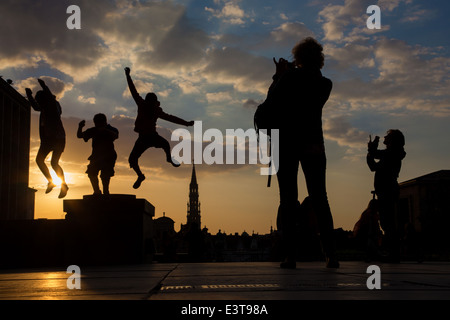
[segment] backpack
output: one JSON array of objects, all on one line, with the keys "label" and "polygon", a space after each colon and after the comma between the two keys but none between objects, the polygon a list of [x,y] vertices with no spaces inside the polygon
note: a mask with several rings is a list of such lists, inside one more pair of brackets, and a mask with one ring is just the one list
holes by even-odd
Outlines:
[{"label": "backpack", "polygon": [[[274,121],[276,117],[274,109],[272,105],[268,102],[267,98],[263,103],[258,106],[255,112],[254,117],[254,127],[259,141],[259,130],[267,130],[266,134],[268,135],[269,141],[269,156],[272,157],[271,150],[271,129],[278,127],[274,124],[277,123]],[[271,176],[269,173],[268,178],[267,187],[270,187],[271,183]],[[268,166],[271,167],[271,161]]]},{"label": "backpack", "polygon": [[260,104],[257,108],[254,115],[254,127],[258,135],[259,130],[267,130],[267,134],[270,138],[271,133],[271,129],[279,128],[278,121],[277,122],[278,116],[277,111],[267,98],[262,104]]},{"label": "backpack", "polygon": [[267,130],[267,134],[270,138],[271,133],[271,129],[279,128],[280,126],[281,119],[280,109],[274,104],[273,99],[273,93],[275,88],[278,82],[274,80],[268,90],[267,96],[264,102],[259,105],[256,110],[254,116],[254,126],[257,133],[259,132],[257,131],[263,129]]},{"label": "backpack", "polygon": [[266,101],[265,101],[257,107],[254,116],[254,127],[257,133],[261,129],[268,129],[269,125],[268,112],[269,114]]}]

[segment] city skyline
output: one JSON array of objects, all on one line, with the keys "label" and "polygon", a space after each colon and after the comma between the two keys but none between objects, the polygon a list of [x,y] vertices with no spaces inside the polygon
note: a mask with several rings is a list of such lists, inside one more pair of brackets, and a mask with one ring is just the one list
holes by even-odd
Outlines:
[{"label": "city skyline", "polygon": [[[445,14],[450,6],[447,2],[406,0],[386,1],[262,1],[214,0],[201,2],[189,1],[117,1],[101,0],[94,3],[87,1],[37,1],[1,2],[0,10],[3,27],[0,31],[0,75],[13,81],[12,85],[23,95],[27,86],[35,93],[38,87],[37,78],[43,78],[60,101],[67,142],[61,161],[70,188],[66,199],[78,199],[93,192],[85,172],[91,147],[75,137],[78,123],[84,119],[90,127],[95,113],[104,113],[112,125],[120,130],[115,144],[118,155],[115,175],[111,181],[111,194],[135,194],[156,206],[155,219],[165,214],[180,223],[185,221],[191,165],[182,164],[179,169],[167,164],[161,149],[147,150],[140,159],[147,178],[136,192],[132,187],[135,178],[127,159],[137,135],[133,131],[136,106],[127,89],[124,68],[130,66],[139,94],[155,91],[165,112],[190,120],[202,121],[204,130],[214,128],[224,132],[228,129],[252,129],[255,107],[264,99],[274,71],[273,57],[291,59],[290,49],[303,37],[312,36],[324,45],[325,65],[322,71],[334,84],[330,99],[324,107],[323,124],[328,162],[327,180],[328,194],[336,228],[351,230],[372,197],[373,177],[365,162],[369,135],[383,137],[387,130],[393,128],[402,130],[406,138],[406,155],[398,182],[448,168],[450,153],[448,147],[450,104],[449,86],[450,57],[449,22]],[[276,215],[279,201],[276,177],[272,179],[272,188],[266,188],[267,176],[260,176],[258,165],[209,165],[196,163],[202,209],[202,222],[214,235],[218,231],[268,233],[271,225],[276,227]],[[39,144],[38,113],[31,111],[30,187],[37,189],[35,218],[61,219],[64,215],[57,188],[50,194],[45,194],[46,181],[34,161]],[[66,27],[68,5],[78,5],[81,11],[81,30],[71,30]],[[377,4],[381,10],[381,30],[368,30],[366,8]],[[178,126],[160,119],[157,124],[159,134],[168,140]],[[299,173],[300,201],[306,196],[303,176]]]}]

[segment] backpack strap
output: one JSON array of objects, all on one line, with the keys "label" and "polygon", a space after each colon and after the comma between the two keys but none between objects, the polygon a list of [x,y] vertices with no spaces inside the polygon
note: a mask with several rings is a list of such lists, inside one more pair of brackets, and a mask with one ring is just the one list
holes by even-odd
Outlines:
[{"label": "backpack strap", "polygon": [[267,187],[270,187],[271,185],[271,176],[272,178],[271,169],[272,171],[271,166],[272,162],[271,155],[272,157],[271,150],[271,141],[269,144],[269,156],[271,160],[270,159],[269,166],[269,173],[268,178]]}]

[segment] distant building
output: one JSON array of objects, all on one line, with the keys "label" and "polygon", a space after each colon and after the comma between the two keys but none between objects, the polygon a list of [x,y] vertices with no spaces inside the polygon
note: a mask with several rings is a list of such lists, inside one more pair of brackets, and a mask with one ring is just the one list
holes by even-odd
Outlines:
[{"label": "distant building", "polygon": [[35,190],[28,187],[29,179],[30,128],[30,118],[31,114],[29,102],[7,82],[0,78],[0,220],[11,220],[34,219],[34,204]]},{"label": "distant building", "polygon": [[201,227],[201,214],[199,198],[197,178],[196,177],[195,165],[193,165],[191,180],[189,188],[189,201],[187,204],[187,221],[186,225],[181,224],[181,232],[189,231],[193,226],[200,231]]},{"label": "distant building", "polygon": [[154,229],[154,237],[157,260],[162,261],[176,261],[177,234],[174,228],[175,221],[168,217],[163,212],[163,216],[158,218],[153,221]]},{"label": "distant building", "polygon": [[154,225],[155,237],[158,238],[162,238],[164,234],[166,234],[172,236],[176,234],[176,233],[174,229],[174,225],[175,221],[170,218],[165,216],[165,213],[163,213],[163,217],[160,217],[154,220]]},{"label": "distant building", "polygon": [[417,232],[421,232],[428,240],[438,244],[447,244],[450,237],[448,232],[450,223],[450,170],[442,170],[428,174],[400,183],[400,189],[399,210],[398,210],[400,226],[410,226]]}]

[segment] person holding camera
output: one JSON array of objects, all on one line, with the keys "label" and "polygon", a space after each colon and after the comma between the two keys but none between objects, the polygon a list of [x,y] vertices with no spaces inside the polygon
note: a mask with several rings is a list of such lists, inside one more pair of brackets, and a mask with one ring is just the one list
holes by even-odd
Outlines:
[{"label": "person holding camera", "polygon": [[373,142],[370,137],[368,144],[368,153],[366,159],[371,172],[375,172],[374,181],[375,194],[377,195],[380,220],[380,225],[384,232],[383,245],[387,251],[387,258],[388,262],[400,262],[400,237],[397,223],[396,206],[399,195],[399,188],[397,180],[401,169],[402,161],[407,154],[404,150],[405,140],[403,133],[399,130],[395,129],[390,129],[382,142],[386,145],[386,149],[380,151],[378,148],[380,138],[376,136]]},{"label": "person holding camera", "polygon": [[279,267],[286,268],[295,268],[297,251],[296,238],[296,224],[301,213],[301,208],[298,198],[298,184],[297,180],[299,164],[301,164],[313,210],[316,215],[322,247],[326,260],[326,268],[338,268],[339,264],[335,251],[333,219],[327,196],[326,185],[326,158],[322,126],[322,109],[329,97],[332,87],[331,80],[323,76],[320,70],[324,64],[323,48],[315,39],[308,37],[297,44],[292,51],[295,60],[291,63],[284,59],[275,60],[276,70],[266,101],[272,109],[272,128],[279,128],[279,168],[277,174],[280,197],[277,220],[278,228],[281,232],[285,259]]}]

